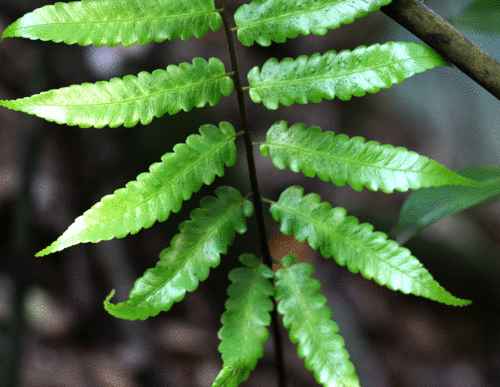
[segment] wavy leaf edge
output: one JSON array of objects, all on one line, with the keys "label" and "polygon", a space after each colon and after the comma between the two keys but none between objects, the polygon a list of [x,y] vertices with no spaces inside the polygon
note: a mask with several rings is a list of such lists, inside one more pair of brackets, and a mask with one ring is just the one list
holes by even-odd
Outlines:
[{"label": "wavy leaf edge", "polygon": [[[192,37],[201,38],[207,34],[208,30],[217,31],[222,25],[222,19],[212,0],[185,1],[181,0],[148,0],[147,5],[141,0],[129,0],[97,1],[74,1],[66,3],[61,2],[51,5],[46,5],[24,15],[6,28],[2,34],[2,38],[15,37],[27,38],[33,40],[52,41],[56,43],[77,44],[84,46],[92,45],[113,47],[119,45],[129,47],[137,43],[143,45],[153,42],[159,43],[168,40],[175,40],[179,38],[186,40]],[[165,14],[165,18],[159,18],[160,14]]]},{"label": "wavy leaf edge", "polygon": [[414,75],[440,65],[452,66],[431,48],[420,43],[406,42],[389,42],[382,44],[374,44],[370,46],[360,46],[353,50],[329,51],[323,54],[317,53],[310,56],[302,55],[295,59],[287,57],[279,61],[274,57],[265,62],[261,69],[257,66],[253,67],[247,75],[250,98],[256,103],[262,102],[265,107],[270,110],[277,110],[280,103],[284,106],[290,106],[294,103],[305,104],[309,102],[319,103],[324,99],[331,100],[336,97],[342,100],[350,100],[353,96],[358,97],[364,96],[367,92],[374,93],[398,83]]},{"label": "wavy leaf edge", "polygon": [[327,202],[321,202],[320,195],[313,193],[304,196],[304,189],[299,186],[291,186],[283,191],[278,201],[272,203],[270,211],[274,219],[280,223],[280,231],[286,235],[294,235],[295,239],[300,242],[307,240],[313,249],[319,250],[325,258],[333,257],[339,265],[346,266],[351,272],[356,273],[360,272],[366,279],[372,279],[378,284],[405,293],[423,297],[452,306],[462,306],[469,305],[471,301],[455,297],[442,287],[423,266],[421,262],[406,248],[399,245],[396,241],[388,239],[387,234],[377,231],[373,231],[373,226],[368,223],[360,223],[355,216],[346,216],[346,209],[339,207],[334,208]]},{"label": "wavy leaf edge", "polygon": [[178,65],[168,65],[166,69],[157,69],[151,73],[143,71],[136,76],[132,75],[94,83],[86,83],[46,91],[35,95],[14,100],[0,100],[0,106],[37,116],[51,122],[84,128],[94,127],[99,128],[106,126],[113,128],[121,125],[132,127],[138,124],[147,125],[155,118],[160,118],[166,113],[173,115],[182,110],[188,112],[195,107],[200,108],[206,105],[215,106],[223,96],[227,96],[232,93],[234,85],[221,60],[213,57],[208,60],[195,56],[191,64],[183,62]]},{"label": "wavy leaf edge", "polygon": [[216,268],[220,263],[220,256],[227,253],[228,248],[234,240],[236,233],[243,234],[247,231],[246,219],[253,213],[253,205],[234,188],[225,186],[216,189],[217,197],[207,196],[201,200],[200,207],[191,212],[191,219],[183,222],[179,226],[180,232],[172,238],[171,245],[160,253],[160,259],[154,268],[147,269],[143,276],[136,280],[127,300],[116,304],[110,302],[115,293],[114,289],[106,298],[104,304],[106,311],[116,317],[131,320],[143,320],[157,315],[161,312],[168,311],[174,303],[182,300],[187,291],[191,292],[197,289],[200,282],[208,278],[210,268]]},{"label": "wavy leaf edge", "polygon": [[351,138],[343,134],[336,134],[330,131],[322,132],[321,128],[315,126],[308,128],[302,123],[296,123],[289,127],[286,121],[282,120],[272,125],[266,135],[266,141],[260,145],[260,151],[264,157],[270,156],[274,166],[280,170],[288,168],[294,172],[303,172],[308,178],[317,176],[324,181],[330,181],[339,187],[348,184],[356,191],[360,191],[364,188],[374,191],[380,190],[391,194],[394,190],[404,192],[425,187],[436,187],[446,185],[478,185],[475,181],[465,178],[441,165],[435,161],[403,147],[395,147],[389,144],[382,145],[375,141],[367,141],[362,137],[356,136]]},{"label": "wavy leaf edge", "polygon": [[[46,255],[80,243],[92,242],[94,243],[115,238],[122,238],[129,234],[135,234],[143,228],[149,228],[157,221],[165,221],[171,212],[180,212],[183,201],[187,200],[204,185],[210,185],[217,176],[223,176],[225,172],[224,167],[232,167],[236,163],[235,129],[229,122],[220,121],[220,128],[210,124],[202,125],[199,130],[200,134],[189,135],[185,143],[177,144],[172,151],[162,156],[162,161],[151,165],[149,172],[141,173],[136,180],[130,182],[110,195],[106,195],[102,199],[74,221],[64,233],[53,243],[36,254],[37,257]],[[138,219],[140,208],[146,219]],[[102,212],[110,211],[114,216],[108,217]],[[140,194],[148,197],[142,201]],[[176,165],[183,162],[182,169]],[[125,203],[126,208],[119,208]],[[99,219],[102,214],[105,219]],[[114,214],[118,210],[118,215]]]}]

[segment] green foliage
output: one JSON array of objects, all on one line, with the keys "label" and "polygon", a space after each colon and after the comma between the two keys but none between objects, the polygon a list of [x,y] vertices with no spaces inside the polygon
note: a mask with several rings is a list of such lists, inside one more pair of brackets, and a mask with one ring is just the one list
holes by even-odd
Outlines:
[{"label": "green foliage", "polygon": [[153,164],[150,168],[150,172],[140,174],[136,181],[129,182],[125,188],[118,189],[113,195],[108,195],[77,219],[54,243],[37,254],[41,256],[64,249],[75,244],[89,242],[98,242],[116,237],[121,238],[130,233],[135,234],[142,228],[149,228],[156,220],[165,222],[171,211],[178,212],[181,208],[182,202],[189,199],[193,193],[198,191],[203,184],[211,184],[216,176],[224,176],[224,166],[232,166],[236,159],[235,134],[234,127],[226,122],[220,122],[220,128],[207,124],[200,128],[201,135],[192,135],[187,138],[186,144],[177,144],[174,148],[174,152],[165,154],[162,158],[162,162]]},{"label": "green foliage", "polygon": [[474,206],[500,199],[500,168],[494,167],[469,167],[456,171],[460,175],[477,182],[478,186],[445,186],[437,188],[430,188],[418,191],[409,196],[403,205],[398,223],[396,232],[402,236],[399,240],[407,240],[430,225],[445,217],[459,212]]},{"label": "green foliage", "polygon": [[280,103],[287,107],[295,103],[321,102],[323,98],[331,100],[336,97],[342,100],[350,100],[352,96],[361,97],[368,92],[373,93],[397,83],[415,74],[437,66],[448,64],[436,52],[422,44],[398,42],[390,42],[382,45],[376,44],[368,47],[360,46],[353,51],[345,50],[338,53],[330,51],[322,55],[318,53],[310,57],[301,56],[296,59],[286,58],[280,62],[275,58],[269,59],[263,66],[261,71],[256,65],[248,74],[250,98],[257,103],[262,102],[266,108],[274,110],[278,108]]},{"label": "green foliage", "polygon": [[400,147],[396,148],[391,145],[382,145],[374,141],[367,142],[361,137],[350,138],[342,134],[336,135],[332,132],[322,133],[320,128],[314,127],[307,129],[304,124],[295,124],[288,128],[286,121],[281,121],[274,124],[268,131],[265,143],[261,145],[261,152],[265,157],[269,154],[275,167],[282,170],[288,167],[295,172],[302,172],[309,177],[313,177],[317,174],[319,178],[326,181],[331,180],[334,184],[341,186],[347,183],[356,191],[360,191],[365,187],[373,191],[380,190],[387,193],[391,193],[395,190],[402,191],[424,187],[436,187],[444,185],[473,185],[472,181],[464,178],[432,160]]},{"label": "green foliage", "polygon": [[[225,186],[215,189],[216,197],[206,196],[179,229],[170,246],[161,252],[159,262],[136,281],[127,300],[112,305],[113,290],[104,301],[105,310],[117,317],[132,320],[149,318],[165,311],[199,285],[219,263],[238,233],[244,234],[254,207],[247,197],[254,196],[258,205],[255,212],[262,246],[258,255],[244,254],[239,258],[244,266],[230,271],[229,295],[219,334],[223,368],[212,386],[237,386],[246,380],[262,356],[274,301],[293,342],[298,343],[298,354],[323,386],[359,386],[359,381],[324,297],[318,293],[321,285],[311,277],[313,266],[293,263],[294,257],[286,257],[275,274],[271,272],[261,202],[272,203],[270,211],[284,233],[307,242],[324,256],[391,289],[460,307],[471,302],[453,296],[439,285],[414,255],[365,222],[361,224],[342,208],[333,208],[316,194],[303,195],[303,189],[294,185],[284,190],[277,203],[259,196],[257,172],[249,161],[252,191],[243,196],[236,189]],[[439,186],[418,193],[406,202],[399,228],[415,227],[417,231],[443,216],[500,195],[498,170],[475,169],[452,172],[434,161],[408,150],[348,136],[298,124],[288,127],[286,120],[272,124],[260,149],[278,169],[286,168],[341,185],[349,184],[357,192],[365,188],[389,192]],[[193,58],[193,65],[185,63],[156,71],[93,84],[75,85],[12,101],[0,101],[0,105],[63,124],[97,128],[149,124],[153,118],[216,103],[233,92],[233,77],[242,78],[238,72],[228,73],[220,59]],[[120,238],[165,220],[205,184],[209,185],[237,161],[236,132],[231,123],[221,122],[219,128],[210,124],[201,126],[199,135],[191,135],[135,180],[104,198],[76,220],[53,244],[38,253],[39,257],[77,244]],[[249,85],[238,92],[248,91],[252,101],[272,110],[295,103],[321,102],[322,98],[347,100],[387,88],[425,70],[448,63],[428,47],[417,43],[390,42],[344,51],[282,59],[271,58],[260,68],[255,66],[247,75]],[[4,30],[3,37],[21,37],[84,45],[128,45],[204,36],[211,29],[216,31],[229,16],[224,0],[221,9],[216,9],[213,0],[84,0],[43,7],[24,16]],[[239,8],[234,15],[239,42],[249,46],[256,42],[265,46],[304,34],[320,35],[379,9],[391,0],[304,0],[256,0]],[[250,129],[243,125],[246,145],[251,144]],[[228,62],[235,62],[231,38]],[[247,121],[244,104],[240,105],[243,123]]]},{"label": "green foliage", "polygon": [[288,329],[291,341],[298,344],[298,356],[305,359],[306,368],[314,372],[317,381],[325,386],[339,386],[352,387],[359,386],[359,380],[355,373],[354,366],[349,360],[349,355],[344,346],[344,341],[338,333],[339,329],[336,323],[331,320],[332,312],[325,304],[327,300],[324,296],[318,293],[322,286],[317,280],[310,278],[315,269],[311,265],[303,263],[293,265],[295,256],[285,256],[282,261],[283,268],[276,272],[277,298],[279,300],[278,311],[283,317],[283,325]]},{"label": "green foliage", "polygon": [[1,37],[20,37],[72,44],[102,46],[115,46],[121,44],[125,47],[131,46],[136,43],[144,45],[153,41],[158,42],[180,38],[186,40],[193,36],[200,38],[206,35],[210,27],[214,32],[219,29],[222,24],[220,13],[216,12],[213,0],[186,1],[182,0],[130,0],[96,1],[85,0],[80,2],[60,3],[43,7],[25,15],[7,28]]},{"label": "green foliage", "polygon": [[252,46],[255,41],[262,46],[269,46],[272,42],[283,43],[288,38],[296,38],[299,34],[306,35],[312,33],[316,35],[325,35],[329,29],[336,29],[342,24],[351,24],[355,18],[361,18],[372,12],[377,11],[381,6],[389,4],[391,0],[364,1],[340,0],[336,1],[326,0],[254,0],[249,4],[245,4],[238,9],[234,16],[237,27],[239,41],[246,46]]},{"label": "green foliage", "polygon": [[202,107],[209,103],[212,107],[219,102],[221,95],[228,96],[233,90],[233,82],[227,75],[223,64],[218,58],[211,58],[208,62],[201,58],[193,58],[193,65],[182,63],[178,66],[169,65],[166,70],[156,70],[152,73],[142,72],[136,77],[127,74],[123,79],[115,78],[108,82],[102,81],[92,84],[75,85],[12,101],[0,101],[0,104],[10,109],[17,110],[36,115],[49,121],[54,121],[60,124],[77,125],[81,127],[92,127],[101,128],[105,126],[116,127],[122,125],[129,127],[135,126],[139,121],[143,124],[149,124],[154,117],[162,117],[165,113],[174,114],[182,110],[189,111],[194,107]]},{"label": "green foliage", "polygon": [[500,33],[500,9],[499,5],[496,1],[488,0],[473,0],[458,17],[452,20],[452,22],[457,24],[460,26],[464,26],[487,33]]},{"label": "green foliage", "polygon": [[267,341],[269,333],[266,328],[271,322],[270,312],[273,308],[272,298],[275,292],[271,281],[273,274],[270,268],[259,262],[255,256],[250,254],[245,254],[239,258],[245,267],[236,268],[229,273],[229,278],[233,283],[228,289],[229,299],[225,302],[226,310],[221,319],[223,326],[219,332],[219,337],[221,341],[219,348],[224,363],[223,368],[212,386],[237,386],[243,381],[247,380],[248,376],[264,353],[263,343]]},{"label": "green foliage", "polygon": [[332,208],[328,202],[320,202],[320,197],[315,193],[303,196],[303,189],[297,186],[293,186],[286,189],[281,195],[277,203],[273,203],[270,210],[275,220],[281,222],[280,231],[287,235],[293,234],[296,239],[301,242],[307,240],[313,249],[320,249],[322,255],[326,258],[333,257],[339,265],[346,266],[351,272],[356,273],[360,272],[365,278],[373,279],[380,285],[384,285],[393,290],[399,290],[405,293],[410,293],[450,305],[461,306],[470,304],[470,301],[459,299],[453,296],[440,286],[418,260],[412,256],[409,250],[398,245],[395,241],[387,240],[387,235],[381,232],[373,232],[373,226],[367,223],[359,224],[358,219],[352,216],[346,216],[346,210],[342,208]]},{"label": "green foliage", "polygon": [[171,247],[161,251],[160,260],[155,268],[148,269],[143,276],[136,281],[127,301],[114,305],[109,302],[114,295],[114,291],[107,297],[104,303],[106,310],[114,316],[131,320],[142,319],[157,315],[161,311],[169,310],[173,302],[180,301],[184,296],[186,291],[194,291],[198,286],[199,281],[205,280],[209,274],[209,268],[218,266],[220,262],[220,254],[227,254],[227,248],[233,241],[236,232],[243,234],[247,229],[245,217],[251,216],[253,208],[251,203],[246,199],[242,198],[238,191],[230,187],[219,187],[216,191],[218,198],[210,197],[204,197],[201,202],[201,208],[194,210],[191,214],[191,220],[181,223],[179,227],[180,231],[172,240]]}]

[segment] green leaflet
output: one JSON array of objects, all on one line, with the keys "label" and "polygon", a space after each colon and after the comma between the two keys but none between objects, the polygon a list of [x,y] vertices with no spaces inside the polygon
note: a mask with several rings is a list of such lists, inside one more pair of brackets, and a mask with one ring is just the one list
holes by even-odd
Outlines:
[{"label": "green leaflet", "polygon": [[233,81],[227,74],[222,62],[216,58],[210,58],[208,62],[201,58],[193,58],[193,64],[182,63],[178,66],[170,65],[165,70],[159,69],[152,73],[140,72],[137,76],[127,75],[122,79],[114,78],[109,81],[100,81],[94,84],[86,83],[49,91],[29,97],[10,101],[0,101],[1,105],[7,108],[20,111],[62,124],[101,128],[107,125],[114,127],[122,125],[129,127],[135,126],[139,121],[145,125],[150,123],[154,117],[162,117],[165,113],[174,114],[181,110],[189,111],[194,107],[202,107],[209,103],[212,107],[219,102],[221,95],[228,96],[233,91]]},{"label": "green leaflet", "polygon": [[174,145],[174,152],[165,154],[161,162],[151,165],[149,173],[141,173],[135,181],[128,182],[125,188],[118,189],[112,195],[108,195],[81,216],[50,246],[39,252],[37,256],[49,254],[79,243],[98,242],[116,237],[121,238],[130,233],[135,234],[142,228],[149,228],[156,220],[165,222],[171,211],[176,212],[180,210],[183,201],[187,200],[205,184],[211,184],[216,176],[224,176],[224,165],[231,166],[236,162],[235,132],[233,126],[226,122],[220,122],[220,129],[212,125],[203,125],[200,129],[201,135],[190,135],[184,144]]},{"label": "green leaflet", "polygon": [[451,21],[452,23],[456,23],[466,27],[472,28],[486,33],[497,34],[500,32],[500,9],[499,5],[496,1],[488,0],[474,0],[466,7],[464,11]]},{"label": "green leaflet", "polygon": [[392,0],[367,0],[361,1],[341,0],[255,0],[248,4],[242,5],[236,12],[234,17],[238,30],[237,36],[241,43],[247,46],[253,45],[254,41],[263,46],[269,46],[272,41],[282,43],[288,38],[296,38],[299,34],[306,35],[312,33],[318,35],[325,35],[329,29],[336,29],[342,24],[350,24],[357,18],[361,18],[372,12],[377,11],[382,6],[389,4]]},{"label": "green leaflet", "polygon": [[333,256],[337,263],[343,266],[347,265],[348,269],[354,273],[360,272],[366,279],[373,279],[380,285],[384,285],[393,290],[398,290],[406,294],[410,293],[450,305],[459,306],[469,305],[470,301],[457,298],[452,295],[437,283],[416,257],[412,256],[409,250],[398,245],[395,241],[387,239],[387,235],[381,232],[373,232],[373,226],[367,223],[359,224],[358,219],[352,216],[347,216],[344,208],[332,208],[328,202],[320,202],[320,196],[316,194],[303,195],[303,187],[293,186],[286,189],[281,195],[277,203],[272,204],[270,210],[275,220],[281,222],[281,231],[287,235],[293,234],[298,241],[302,242],[307,239],[310,245],[315,249],[320,249],[322,255],[327,258]]},{"label": "green leaflet", "polygon": [[216,32],[223,23],[220,15],[215,8],[213,0],[192,0],[188,1],[180,0],[108,0],[106,1],[88,1],[61,3],[45,6],[25,15],[12,24],[3,32],[2,37],[20,37],[73,44],[103,46],[101,45],[114,46],[121,44],[126,47],[138,43],[144,45],[152,41],[161,42],[167,39],[172,40],[180,38],[184,40],[188,39],[194,35],[198,38],[205,36],[209,28]]},{"label": "green leaflet", "polygon": [[304,358],[307,369],[313,371],[317,381],[324,386],[354,387],[360,384],[353,365],[349,360],[349,355],[344,346],[344,340],[338,333],[339,329],[336,323],[331,320],[332,312],[325,304],[327,299],[320,294],[321,284],[317,280],[310,278],[315,269],[310,264],[302,263],[292,265],[296,257],[288,256],[283,258],[282,263],[284,267],[276,272],[277,300],[279,300],[278,311],[283,317],[283,325],[290,330],[289,335],[292,342],[298,344],[297,350],[299,357]]},{"label": "green leaflet", "polygon": [[235,387],[247,379],[250,373],[256,366],[257,362],[264,354],[263,343],[269,339],[269,333],[266,327],[272,322],[270,313],[274,306],[271,298],[274,294],[274,288],[270,280],[273,276],[271,269],[267,266],[259,262],[255,256],[250,254],[244,254],[239,258],[245,267],[236,268],[230,272],[229,279],[233,282],[228,289],[229,299],[225,302],[226,310],[221,319],[223,326],[219,332],[220,343],[219,348],[223,361],[223,368],[216,379],[212,387]]},{"label": "green leaflet", "polygon": [[267,133],[266,142],[261,145],[261,152],[266,158],[269,153],[273,164],[280,170],[288,167],[295,172],[302,172],[309,177],[317,176],[325,181],[331,180],[335,185],[342,186],[347,183],[357,191],[361,191],[364,186],[373,191],[380,190],[387,193],[391,193],[395,190],[402,191],[424,187],[435,187],[454,184],[475,185],[474,181],[465,178],[447,169],[435,161],[401,147],[396,148],[391,145],[382,145],[374,141],[367,142],[361,137],[350,138],[342,134],[336,135],[332,132],[322,133],[319,127],[306,128],[305,124],[300,123],[292,125],[289,129],[286,121],[279,121],[272,126]]},{"label": "green leaflet", "polygon": [[183,299],[186,291],[193,291],[197,288],[200,281],[204,281],[209,276],[209,269],[217,266],[220,262],[220,254],[226,254],[228,246],[232,243],[236,232],[243,234],[247,230],[245,217],[250,216],[253,210],[251,202],[243,198],[238,191],[230,187],[219,187],[216,191],[217,198],[208,196],[201,199],[201,208],[194,210],[191,214],[191,220],[181,223],[179,227],[180,233],[172,238],[171,246],[161,252],[160,259],[155,268],[148,269],[141,278],[136,281],[127,301],[116,304],[109,303],[115,292],[113,289],[104,302],[105,309],[113,316],[130,320],[145,319],[156,315],[160,312],[169,310],[173,303]]},{"label": "green leaflet", "polygon": [[453,214],[480,204],[500,199],[500,168],[488,167],[469,167],[457,171],[458,174],[477,182],[479,185],[474,187],[454,186],[439,187],[420,190],[414,193],[407,198],[402,208],[396,232],[404,238],[398,238],[401,244],[403,239],[407,240],[430,225],[447,216]]},{"label": "green leaflet", "polygon": [[335,96],[342,100],[349,100],[353,96],[359,97],[364,95],[368,92],[372,93],[377,92],[382,88],[389,88],[392,84],[401,82],[408,77],[439,65],[449,65],[434,50],[422,44],[398,42],[390,42],[382,45],[376,44],[368,47],[360,46],[353,51],[345,50],[338,53],[334,51],[329,51],[323,55],[315,54],[310,57],[301,56],[296,59],[286,58],[280,62],[275,58],[269,59],[263,66],[261,71],[256,65],[248,74],[250,98],[257,103],[262,102],[267,109],[276,110],[281,102],[285,107],[297,103],[319,102],[324,98],[332,100]]}]

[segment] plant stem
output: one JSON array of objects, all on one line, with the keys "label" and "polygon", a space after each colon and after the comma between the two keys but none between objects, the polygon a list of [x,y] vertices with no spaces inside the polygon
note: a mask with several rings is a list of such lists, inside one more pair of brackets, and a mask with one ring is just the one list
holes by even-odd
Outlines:
[{"label": "plant stem", "polygon": [[[237,95],[244,140],[248,167],[251,186],[253,193],[253,198],[260,242],[260,246],[263,262],[271,268],[273,263],[267,239],[263,209],[262,198],[259,187],[256,168],[253,153],[253,146],[251,138],[248,116],[245,103],[244,92],[241,83],[238,67],[232,32],[230,26],[226,0],[221,0],[222,7],[221,12],[227,38],[232,68],[234,74],[233,78]],[[274,306],[272,319],[276,356],[276,360],[280,387],[286,387],[288,383],[284,363],[284,356],[282,339],[277,310],[277,304],[274,299]]]},{"label": "plant stem", "polygon": [[419,1],[413,0],[393,0],[389,5],[382,7],[381,11],[434,49],[445,59],[454,65],[497,98],[500,99],[500,63],[490,56],[469,40],[455,28]]}]

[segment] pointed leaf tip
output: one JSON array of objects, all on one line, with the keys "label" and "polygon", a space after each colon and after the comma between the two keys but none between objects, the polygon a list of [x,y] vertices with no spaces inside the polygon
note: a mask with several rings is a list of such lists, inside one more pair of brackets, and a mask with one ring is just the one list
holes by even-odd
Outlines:
[{"label": "pointed leaf tip", "polygon": [[401,147],[394,147],[390,145],[382,145],[375,141],[366,141],[361,137],[350,138],[343,134],[336,134],[332,132],[322,132],[319,127],[306,128],[305,124],[298,123],[288,127],[287,121],[279,121],[272,125],[266,136],[266,142],[260,147],[265,149],[264,156],[270,155],[272,163],[279,169],[284,169],[288,167],[295,172],[302,172],[309,177],[317,176],[325,181],[331,180],[335,185],[342,186],[348,184],[358,192],[365,187],[373,191],[380,190],[387,193],[391,193],[395,190],[404,192],[410,189],[414,190],[426,187],[437,187],[445,185],[476,185],[476,182],[459,175],[433,160]]},{"label": "pointed leaf tip", "polygon": [[276,58],[271,58],[263,65],[261,70],[255,66],[248,74],[249,90],[250,98],[257,103],[262,102],[266,108],[273,110],[277,109],[280,103],[285,106],[289,106],[295,103],[305,104],[309,102],[321,103],[322,99],[330,100],[336,97],[342,100],[350,100],[352,96],[359,97],[364,96],[367,92],[374,93],[400,82],[407,78],[437,66],[448,64],[434,50],[422,44],[399,42],[391,42],[380,45],[376,44],[367,47],[361,46],[352,51],[346,50],[339,52],[329,51],[322,55],[318,53],[311,56],[300,56],[296,59],[286,58],[278,62]]},{"label": "pointed leaf tip", "polygon": [[[38,253],[39,256],[58,251],[79,243],[96,242],[122,237],[139,232],[143,228],[149,228],[157,221],[165,221],[171,212],[178,212],[181,208],[183,201],[188,200],[192,194],[200,190],[203,184],[210,185],[217,176],[223,176],[227,167],[233,166],[236,160],[235,133],[234,127],[227,122],[220,122],[220,128],[209,124],[200,127],[200,135],[195,134],[188,136],[185,144],[176,144],[174,151],[164,155],[161,162],[151,165],[150,171],[139,175],[136,180],[127,183],[125,187],[117,190],[112,195],[108,195],[81,216],[50,246]],[[251,212],[253,207],[245,204],[244,209],[245,213]],[[226,195],[223,188],[217,192],[222,196]]]},{"label": "pointed leaf tip", "polygon": [[201,200],[201,207],[191,211],[191,219],[182,223],[179,227],[180,233],[174,236],[171,242],[171,246],[160,253],[160,259],[155,268],[147,269],[143,276],[136,281],[133,288],[130,292],[128,300],[117,304],[110,303],[110,295],[106,300],[106,311],[116,317],[131,320],[143,320],[170,309],[173,303],[183,299],[187,291],[194,291],[198,286],[200,281],[204,281],[209,275],[210,268],[218,266],[220,262],[220,255],[226,253],[228,246],[232,244],[236,233],[243,234],[246,230],[246,217],[243,207],[252,204],[235,189],[230,187],[221,187],[216,190],[217,197],[206,197]]},{"label": "pointed leaf tip", "polygon": [[136,76],[128,75],[122,79],[114,78],[109,81],[99,81],[93,84],[87,83],[51,90],[28,97],[10,101],[4,101],[3,105],[7,108],[38,116],[52,122],[85,128],[93,127],[100,128],[105,126],[116,127],[123,125],[131,128],[139,123],[147,125],[155,118],[159,118],[166,114],[173,115],[182,110],[187,112],[196,107],[200,108],[206,105],[215,106],[223,95],[227,96],[233,92],[233,81],[227,74],[223,62],[216,58],[211,58],[207,61],[202,58],[194,58],[192,64],[182,63],[178,66],[170,65],[165,69],[158,69],[151,73],[143,71]]},{"label": "pointed leaf tip", "polygon": [[126,48],[136,43],[144,45],[154,41],[174,40],[179,38],[186,40],[193,36],[200,38],[206,35],[209,29],[218,30],[222,24],[222,18],[215,8],[213,0],[199,0],[195,1],[173,0],[122,0],[118,1],[76,1],[44,6],[26,14],[12,24],[3,32],[2,37],[19,37],[72,44],[101,46],[105,45],[111,47],[121,44]]},{"label": "pointed leaf tip", "polygon": [[53,251],[50,250],[52,250],[50,246],[47,247],[35,254],[35,257],[41,257],[49,254]]},{"label": "pointed leaf tip", "polygon": [[112,308],[112,304],[110,302],[111,300],[114,296],[116,292],[114,288],[110,293],[105,299],[103,303],[105,308],[105,310],[109,312],[109,309]]},{"label": "pointed leaf tip", "polygon": [[222,316],[221,321],[223,325],[219,332],[220,343],[219,348],[223,361],[223,368],[212,386],[237,386],[246,379],[264,353],[263,343],[269,339],[269,333],[267,327],[271,322],[270,312],[274,306],[271,298],[275,293],[274,288],[270,280],[273,276],[271,269],[262,263],[252,254],[242,254],[239,259],[244,266],[232,270],[228,275],[232,283],[228,289],[229,297],[225,304],[226,310]]}]

